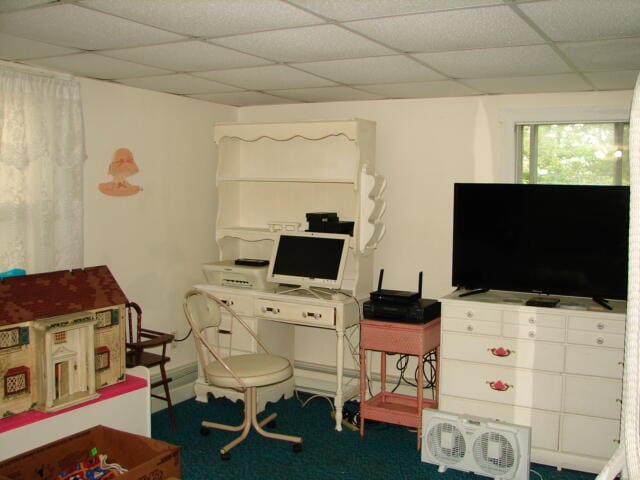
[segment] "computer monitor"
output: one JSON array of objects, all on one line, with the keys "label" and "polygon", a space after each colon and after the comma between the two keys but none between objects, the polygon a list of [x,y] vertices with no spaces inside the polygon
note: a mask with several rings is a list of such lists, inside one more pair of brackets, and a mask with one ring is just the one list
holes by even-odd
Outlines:
[{"label": "computer monitor", "polygon": [[293,290],[305,290],[313,293],[318,289],[339,290],[341,286],[351,237],[347,235],[316,232],[286,232],[279,235],[276,239],[267,274],[267,281],[291,286]]}]

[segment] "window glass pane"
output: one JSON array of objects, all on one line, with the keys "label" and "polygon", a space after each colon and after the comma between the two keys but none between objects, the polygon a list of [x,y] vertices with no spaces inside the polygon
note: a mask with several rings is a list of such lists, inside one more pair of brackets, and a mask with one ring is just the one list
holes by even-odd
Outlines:
[{"label": "window glass pane", "polygon": [[[628,124],[602,123],[575,123],[573,124],[555,124],[523,125],[521,130],[522,142],[522,176],[520,181],[524,183],[609,185],[629,184],[628,144]],[[535,149],[529,143],[533,134]],[[619,128],[616,136],[616,124]]]}]

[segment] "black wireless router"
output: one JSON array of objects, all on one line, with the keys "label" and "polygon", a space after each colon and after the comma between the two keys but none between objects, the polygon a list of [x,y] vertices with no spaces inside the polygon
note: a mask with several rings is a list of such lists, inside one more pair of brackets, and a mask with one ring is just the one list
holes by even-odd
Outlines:
[{"label": "black wireless router", "polygon": [[419,273],[418,284],[418,292],[403,291],[386,289],[382,289],[382,285],[384,269],[381,269],[379,274],[378,287],[377,291],[370,292],[370,300],[373,302],[382,302],[400,304],[408,304],[416,301],[421,298],[422,290],[422,272]]}]

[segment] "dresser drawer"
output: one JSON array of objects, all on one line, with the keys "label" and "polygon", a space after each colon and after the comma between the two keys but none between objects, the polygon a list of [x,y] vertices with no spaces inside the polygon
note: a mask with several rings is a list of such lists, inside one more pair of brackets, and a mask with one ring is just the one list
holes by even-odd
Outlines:
[{"label": "dresser drawer", "polygon": [[440,394],[442,394],[531,408],[560,411],[562,402],[562,378],[560,374],[549,373],[518,368],[501,367],[451,360],[442,361],[440,376],[441,382]]},{"label": "dresser drawer", "polygon": [[492,309],[477,307],[473,305],[447,304],[446,303],[442,305],[442,317],[451,318],[460,318],[470,320],[485,320],[497,322],[500,322],[502,318],[502,311],[497,309]]},{"label": "dresser drawer", "polygon": [[439,402],[439,408],[444,411],[448,411],[453,413],[466,414],[493,419],[515,424],[529,426],[531,427],[531,447],[536,448],[554,450],[558,449],[559,442],[560,414],[545,411],[504,405],[495,403],[477,401],[455,397],[440,395]]},{"label": "dresser drawer", "polygon": [[620,430],[618,421],[598,418],[574,415],[564,415],[561,421],[561,450],[568,453],[590,456],[609,459],[613,454],[619,445]]},{"label": "dresser drawer", "polygon": [[451,332],[443,332],[442,336],[440,353],[442,358],[447,358],[489,364],[495,366],[503,366],[525,368],[558,372],[562,372],[564,365],[564,346],[559,344],[537,342],[486,336],[474,336]]},{"label": "dresser drawer", "polygon": [[503,324],[503,335],[506,337],[510,337],[534,340],[540,340],[550,342],[564,343],[565,339],[565,329],[546,327],[533,324]]},{"label": "dresser drawer", "polygon": [[442,329],[445,330],[457,332],[464,332],[485,335],[501,335],[501,324],[497,322],[484,320],[460,318],[456,317],[442,317]]},{"label": "dresser drawer", "polygon": [[565,373],[569,373],[605,377],[616,379],[622,378],[623,366],[623,350],[619,349],[597,348],[566,345]]},{"label": "dresser drawer", "polygon": [[622,395],[622,381],[595,377],[566,375],[565,380],[565,400],[564,411],[571,413],[616,419],[620,418],[621,403]]},{"label": "dresser drawer", "polygon": [[570,330],[584,330],[593,332],[604,333],[625,334],[625,321],[608,319],[608,318],[584,316],[581,317],[577,316],[570,316],[568,320],[568,326]]},{"label": "dresser drawer", "polygon": [[232,293],[217,291],[211,293],[234,310],[237,314],[244,315],[253,315],[253,299],[246,296],[236,295]]},{"label": "dresser drawer", "polygon": [[310,304],[305,304],[293,303],[263,299],[255,299],[254,308],[254,314],[256,317],[278,321],[287,322],[301,323],[322,326],[335,326],[335,308]]},{"label": "dresser drawer", "polygon": [[503,318],[505,323],[543,327],[547,327],[564,329],[566,326],[566,317],[561,314],[556,314],[537,311],[505,311]]},{"label": "dresser drawer", "polygon": [[587,345],[597,347],[607,347],[623,349],[624,347],[624,335],[622,334],[573,330],[569,330],[567,333],[567,342],[571,344],[576,344]]}]

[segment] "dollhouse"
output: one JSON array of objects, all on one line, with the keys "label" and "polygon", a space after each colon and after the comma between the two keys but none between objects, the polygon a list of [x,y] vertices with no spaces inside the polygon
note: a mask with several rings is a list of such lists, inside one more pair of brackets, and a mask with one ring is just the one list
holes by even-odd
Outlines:
[{"label": "dollhouse", "polygon": [[43,273],[6,278],[0,281],[0,416],[4,417],[33,409],[52,412],[96,398],[100,388],[122,381],[125,375],[125,308],[127,298],[106,265],[87,268]]}]

